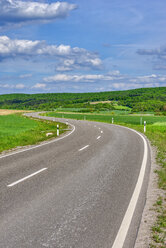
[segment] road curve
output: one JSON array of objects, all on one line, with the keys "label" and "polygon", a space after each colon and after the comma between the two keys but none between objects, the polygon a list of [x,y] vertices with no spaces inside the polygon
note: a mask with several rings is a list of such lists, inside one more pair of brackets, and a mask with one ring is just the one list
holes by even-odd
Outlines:
[{"label": "road curve", "polygon": [[[135,241],[138,229],[142,211],[146,197],[146,188],[148,180],[148,174],[150,166],[149,151],[145,171],[145,175],[134,214],[128,229],[127,224],[125,224],[128,231],[121,247],[115,241],[121,229],[126,212],[131,202],[138,180],[142,166],[144,154],[144,142],[140,135],[126,128],[102,123],[83,121],[70,120],[68,121],[72,126],[72,131],[70,131],[59,139],[37,147],[9,155],[0,157],[0,247],[7,248],[28,248],[33,247],[37,248],[41,247],[58,248],[122,248],[133,248]],[[59,119],[63,122],[67,119]],[[31,114],[37,117],[36,113]],[[55,121],[55,118],[49,118]]]}]

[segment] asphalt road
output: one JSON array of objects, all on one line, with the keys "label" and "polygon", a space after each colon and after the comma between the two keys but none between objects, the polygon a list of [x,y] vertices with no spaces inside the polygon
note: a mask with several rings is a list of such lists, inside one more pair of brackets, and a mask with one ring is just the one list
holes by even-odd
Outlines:
[{"label": "asphalt road", "polygon": [[[50,143],[25,151],[6,156],[0,157],[0,247],[5,248],[27,248],[31,247],[36,248],[42,247],[57,248],[111,248],[119,231],[123,219],[136,186],[141,167],[144,154],[144,148],[143,139],[136,133],[128,129],[103,123],[68,120],[72,125],[73,132],[67,136],[54,142]],[[143,185],[133,217],[123,247],[128,248],[133,248],[138,229],[142,211],[145,202],[146,188],[150,163],[148,159]],[[115,247],[120,248],[117,244]]]}]

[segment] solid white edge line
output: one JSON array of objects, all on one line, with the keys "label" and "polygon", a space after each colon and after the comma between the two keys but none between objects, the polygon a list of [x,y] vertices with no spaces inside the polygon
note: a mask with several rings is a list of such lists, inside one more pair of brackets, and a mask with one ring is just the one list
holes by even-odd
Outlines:
[{"label": "solid white edge line", "polygon": [[68,123],[71,127],[72,125],[73,130],[71,132],[64,136],[59,138],[55,138],[54,140],[49,141],[42,144],[41,144],[28,148],[18,151],[13,152],[5,155],[0,156],[0,160],[2,158],[8,157],[19,153],[25,152],[30,150],[35,149],[39,147],[40,147],[53,143],[65,138],[70,135],[75,131],[75,126],[72,124]]},{"label": "solid white edge line", "polygon": [[15,186],[15,185],[20,183],[21,182],[26,180],[36,175],[37,174],[38,174],[46,170],[47,170],[47,168],[43,168],[43,169],[37,171],[27,176],[12,183],[8,185],[7,186],[7,187],[11,187]]},{"label": "solid white edge line", "polygon": [[81,151],[87,148],[88,147],[90,146],[88,145],[85,146],[78,150]]},{"label": "solid white edge line", "polygon": [[[141,134],[134,130],[129,128],[123,127],[125,128],[131,130],[136,133],[142,138],[144,145],[144,153],[143,157],[142,164],[137,182],[129,204],[125,214],[122,221],[121,225],[117,234],[114,242],[112,248],[122,248],[124,244],[131,222],[136,206],[140,193],[142,186],[146,168],[148,153],[148,148],[147,143],[145,139]],[[122,127],[124,126],[120,126]]]},{"label": "solid white edge line", "polygon": [[100,139],[101,137],[102,136],[98,136],[97,139]]}]

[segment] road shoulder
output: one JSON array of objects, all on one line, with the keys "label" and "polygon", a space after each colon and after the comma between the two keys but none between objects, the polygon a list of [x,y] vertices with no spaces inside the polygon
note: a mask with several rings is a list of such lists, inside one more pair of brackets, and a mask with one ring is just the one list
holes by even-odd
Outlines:
[{"label": "road shoulder", "polygon": [[159,196],[165,195],[164,194],[163,190],[158,188],[158,177],[157,173],[154,172],[159,169],[159,165],[157,165],[156,160],[156,154],[157,152],[155,147],[151,145],[151,167],[149,181],[147,192],[146,203],[144,208],[140,225],[136,241],[135,246],[134,248],[148,248],[153,243],[152,238],[152,233],[151,229],[155,222],[156,222],[157,216],[157,212],[156,212],[154,207],[153,207],[157,200]]}]

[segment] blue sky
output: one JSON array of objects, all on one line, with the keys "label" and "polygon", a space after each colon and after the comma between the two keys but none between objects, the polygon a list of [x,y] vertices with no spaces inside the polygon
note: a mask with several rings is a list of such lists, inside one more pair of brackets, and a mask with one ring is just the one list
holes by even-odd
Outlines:
[{"label": "blue sky", "polygon": [[84,92],[103,91],[122,90],[146,87],[153,87],[166,86],[166,1],[164,0],[101,0],[68,0],[64,1],[42,0],[0,0],[0,94],[11,93],[16,93],[73,92]]}]

